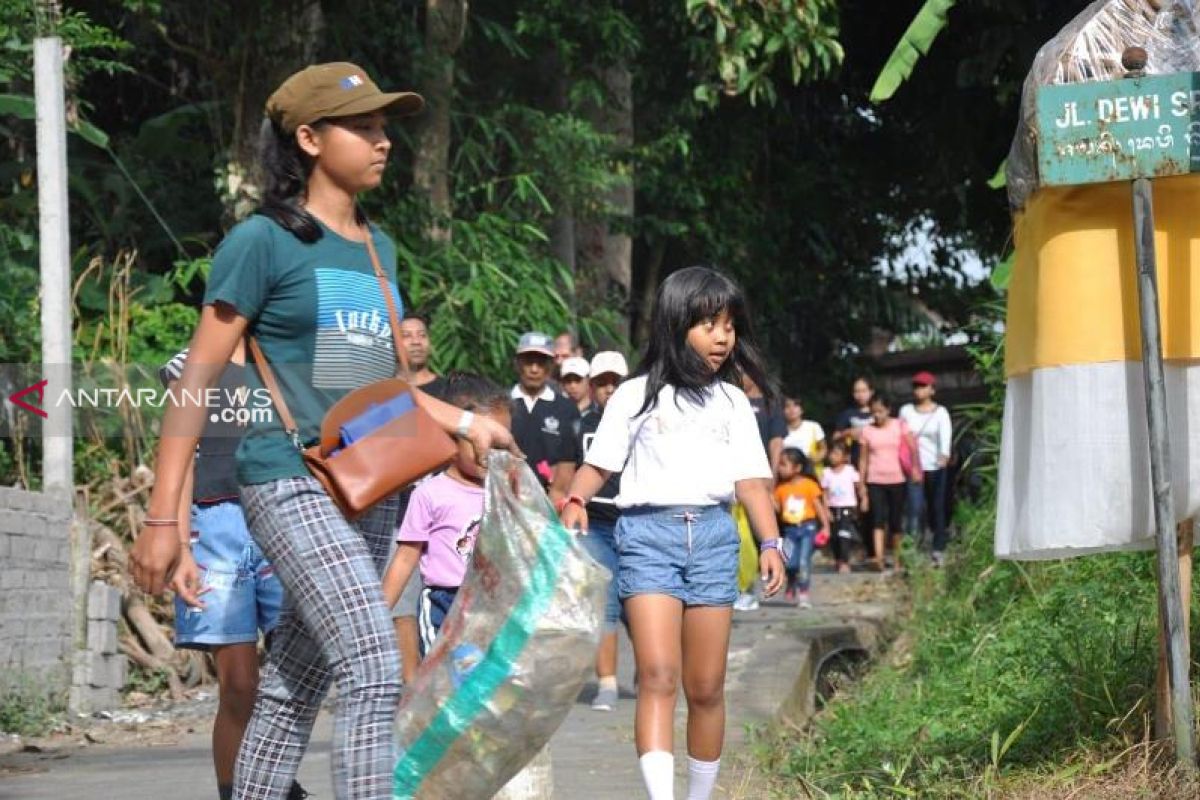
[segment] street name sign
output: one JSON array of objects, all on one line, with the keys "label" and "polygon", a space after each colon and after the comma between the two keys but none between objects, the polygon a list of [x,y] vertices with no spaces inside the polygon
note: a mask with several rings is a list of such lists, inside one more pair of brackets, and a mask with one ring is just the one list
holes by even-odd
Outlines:
[{"label": "street name sign", "polygon": [[1037,94],[1037,140],[1040,184],[1046,185],[1069,185],[1151,178],[1200,172],[1200,73],[1179,73],[1164,75],[1041,87]]}]

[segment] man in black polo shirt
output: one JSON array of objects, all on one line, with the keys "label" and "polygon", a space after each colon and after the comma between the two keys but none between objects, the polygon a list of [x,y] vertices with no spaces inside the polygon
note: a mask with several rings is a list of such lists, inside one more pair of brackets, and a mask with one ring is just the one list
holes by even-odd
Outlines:
[{"label": "man in black polo shirt", "polygon": [[518,380],[512,391],[512,434],[519,448],[523,451],[553,502],[565,497],[575,471],[578,444],[575,434],[579,413],[574,403],[550,387],[549,380],[554,362],[553,338],[543,333],[531,332],[520,337],[515,362]]}]

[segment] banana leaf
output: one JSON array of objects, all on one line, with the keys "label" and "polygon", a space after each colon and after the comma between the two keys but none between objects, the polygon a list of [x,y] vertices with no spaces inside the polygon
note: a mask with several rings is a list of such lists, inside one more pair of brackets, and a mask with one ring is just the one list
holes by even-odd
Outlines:
[{"label": "banana leaf", "polygon": [[955,4],[957,0],[926,0],[883,67],[870,93],[870,102],[879,103],[891,98],[901,84],[910,77],[919,59],[928,52],[937,36],[948,24],[947,14]]}]

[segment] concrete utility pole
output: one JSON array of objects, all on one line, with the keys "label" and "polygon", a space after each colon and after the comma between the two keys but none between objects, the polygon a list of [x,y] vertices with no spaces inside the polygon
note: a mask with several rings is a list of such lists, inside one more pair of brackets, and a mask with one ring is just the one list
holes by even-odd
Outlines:
[{"label": "concrete utility pole", "polygon": [[[38,37],[34,43],[34,65],[41,299],[42,377],[55,394],[72,389],[71,278],[63,44],[59,36]],[[73,505],[73,423],[70,406],[58,407],[47,400],[55,395],[47,391],[40,406],[48,413],[42,424],[43,492],[61,495],[65,504]],[[86,647],[87,603],[91,545],[87,525],[77,516],[71,521],[71,583],[75,612],[74,634],[76,653]],[[58,20],[58,3],[46,3],[40,9],[52,20]]]},{"label": "concrete utility pole", "polygon": [[[57,392],[70,388],[71,340],[71,278],[67,182],[65,96],[63,74],[63,46],[60,37],[43,37],[35,40],[34,49],[41,297],[42,362],[45,370],[56,373],[44,375]],[[43,465],[43,487],[45,491],[73,491],[73,445],[71,407],[60,409],[44,404],[48,416],[42,427]]]}]

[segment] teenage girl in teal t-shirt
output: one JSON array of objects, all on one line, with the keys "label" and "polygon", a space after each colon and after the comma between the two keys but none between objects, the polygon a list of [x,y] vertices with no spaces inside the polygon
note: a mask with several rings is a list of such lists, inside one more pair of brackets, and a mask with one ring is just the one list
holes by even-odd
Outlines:
[{"label": "teenage girl in teal t-shirt", "polygon": [[[238,343],[247,334],[255,336],[297,421],[302,445],[312,444],[327,409],[350,389],[396,374],[397,365],[385,300],[365,245],[370,235],[395,293],[395,248],[385,234],[367,223],[356,202],[358,193],[379,186],[391,144],[384,130],[385,112],[414,113],[424,104],[416,94],[383,94],[363,71],[350,63],[311,66],[287,79],[268,101],[263,131],[264,204],[257,214],[233,229],[216,252],[200,319],[180,383],[183,397],[199,397],[214,384]],[[307,470],[276,414],[259,414],[239,448],[237,458],[242,500],[251,533],[278,573],[289,600],[272,637],[271,652],[237,762],[234,796],[248,800],[285,797],[297,770],[321,702],[333,681],[339,685],[332,758],[334,795],[347,800],[384,800],[392,797],[393,721],[400,688],[399,654],[380,580],[397,520],[397,501],[392,497],[354,520],[346,519]],[[187,505],[181,502],[182,479],[208,412],[195,404],[167,409],[148,517],[131,554],[131,572],[138,585],[150,593],[162,593],[178,563]],[[459,410],[414,390],[414,398],[447,432],[463,431],[481,458],[492,447],[513,448],[508,430],[482,417],[468,418]]]}]

